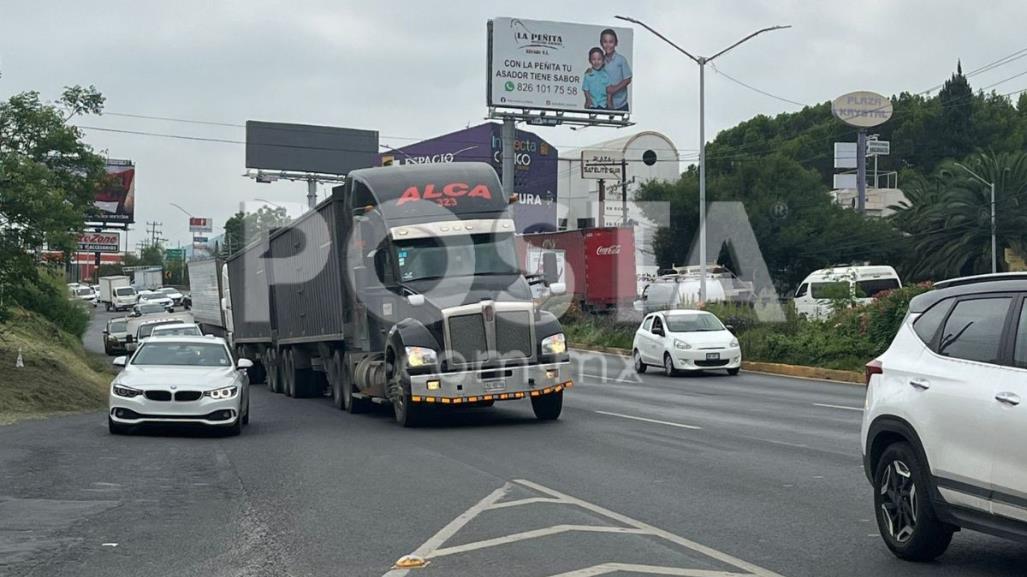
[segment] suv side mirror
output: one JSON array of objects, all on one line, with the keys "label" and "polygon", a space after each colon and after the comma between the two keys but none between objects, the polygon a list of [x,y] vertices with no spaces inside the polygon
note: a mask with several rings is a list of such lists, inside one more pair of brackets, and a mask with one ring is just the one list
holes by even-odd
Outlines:
[{"label": "suv side mirror", "polygon": [[237,362],[237,369],[245,369],[253,367],[253,362],[249,359],[244,358],[240,358]]},{"label": "suv side mirror", "polygon": [[410,305],[416,307],[422,306],[425,302],[425,298],[423,294],[412,294],[407,296],[407,300]]},{"label": "suv side mirror", "polygon": [[115,358],[112,362],[113,366],[124,367],[126,366],[127,358],[126,356],[120,356]]},{"label": "suv side mirror", "polygon": [[565,294],[567,290],[565,283],[556,282],[549,285],[551,295],[555,296],[559,296]]},{"label": "suv side mirror", "polygon": [[727,330],[733,334],[735,333],[735,328],[734,326],[730,324],[726,324],[725,326],[726,330]]}]

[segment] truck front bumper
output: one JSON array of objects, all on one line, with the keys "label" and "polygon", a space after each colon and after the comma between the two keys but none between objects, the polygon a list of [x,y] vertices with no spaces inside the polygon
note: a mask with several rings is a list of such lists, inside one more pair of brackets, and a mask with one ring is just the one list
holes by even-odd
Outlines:
[{"label": "truck front bumper", "polygon": [[511,400],[557,393],[573,386],[568,362],[561,362],[456,372],[410,375],[410,395],[413,402],[456,404],[501,400]]}]

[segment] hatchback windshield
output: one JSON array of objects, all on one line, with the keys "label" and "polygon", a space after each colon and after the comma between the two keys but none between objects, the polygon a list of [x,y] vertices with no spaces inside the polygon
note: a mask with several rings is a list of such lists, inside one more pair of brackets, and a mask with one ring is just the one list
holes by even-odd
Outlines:
[{"label": "hatchback windshield", "polygon": [[416,239],[396,242],[397,263],[402,281],[420,280],[445,276],[463,276],[497,274],[517,274],[516,257],[512,234],[503,233],[499,234],[479,234],[470,236]]},{"label": "hatchback windshield", "polygon": [[698,313],[700,314],[677,315],[668,315],[666,318],[667,322],[667,326],[670,332],[705,332],[725,330],[724,326],[714,315],[707,313]]},{"label": "hatchback windshield", "polygon": [[226,367],[232,365],[227,351],[223,345],[214,343],[166,343],[149,341],[143,344],[132,360],[132,365],[162,365],[181,366]]}]

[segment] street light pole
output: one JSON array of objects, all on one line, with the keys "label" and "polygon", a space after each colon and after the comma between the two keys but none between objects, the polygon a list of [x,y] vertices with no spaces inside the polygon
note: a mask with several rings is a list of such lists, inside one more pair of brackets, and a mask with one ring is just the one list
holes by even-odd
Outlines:
[{"label": "street light pole", "polygon": [[991,249],[991,270],[992,274],[997,273],[997,251],[996,228],[996,189],[994,181],[990,182],[985,179],[964,165],[958,162],[954,164],[963,169],[978,181],[990,187],[990,215]]},{"label": "street light pole", "polygon": [[790,28],[790,25],[768,27],[756,31],[709,57],[694,56],[643,22],[630,17],[617,15],[616,18],[642,26],[662,40],[695,62],[699,67],[699,133],[700,147],[699,151],[700,199],[700,228],[700,302],[705,303],[707,295],[707,245],[706,222],[706,203],[705,136],[704,132],[705,114],[704,106],[705,94],[705,65],[736,47],[758,35],[767,32]]}]

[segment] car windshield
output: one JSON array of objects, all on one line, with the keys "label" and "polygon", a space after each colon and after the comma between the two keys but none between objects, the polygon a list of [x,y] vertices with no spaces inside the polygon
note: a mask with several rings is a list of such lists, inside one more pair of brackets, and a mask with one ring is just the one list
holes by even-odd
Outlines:
[{"label": "car windshield", "polygon": [[136,294],[135,290],[131,288],[119,288],[115,289],[115,296],[131,296]]},{"label": "car windshield", "polygon": [[226,367],[231,366],[231,360],[224,345],[213,343],[172,343],[148,341],[142,345],[131,361],[131,365],[160,365],[179,366]]},{"label": "car windshield", "polygon": [[139,338],[145,338],[150,336],[155,328],[164,324],[172,324],[170,323],[153,323],[151,324],[145,324],[140,326],[137,330]]},{"label": "car windshield", "polygon": [[173,294],[179,292],[175,289],[166,287],[167,288],[161,288],[159,292],[164,293],[162,294],[168,295]]},{"label": "car windshield", "polygon": [[165,295],[161,293],[144,293],[140,295],[140,299],[145,300],[159,300],[165,298]]},{"label": "car windshield", "polygon": [[197,326],[193,325],[194,326],[173,326],[175,327],[167,326],[158,327],[152,330],[152,336],[201,336],[202,334]]},{"label": "car windshield", "polygon": [[141,304],[136,307],[140,314],[146,314],[161,313],[166,312],[165,307],[158,303],[147,303],[145,304]]},{"label": "car windshield", "polygon": [[92,289],[90,288],[80,288],[76,290],[77,294],[77,295],[82,296],[93,295],[94,293]]},{"label": "car windshield", "polygon": [[125,332],[127,329],[127,320],[115,320],[110,322],[109,332]]},{"label": "car windshield", "polygon": [[453,237],[416,239],[396,242],[396,257],[401,280],[405,282],[432,278],[495,274],[519,274],[512,233],[498,233]]},{"label": "car windshield", "polygon": [[671,314],[666,316],[666,323],[670,332],[678,333],[685,332],[708,332],[725,330],[724,326],[714,315],[707,313],[677,315]]}]

